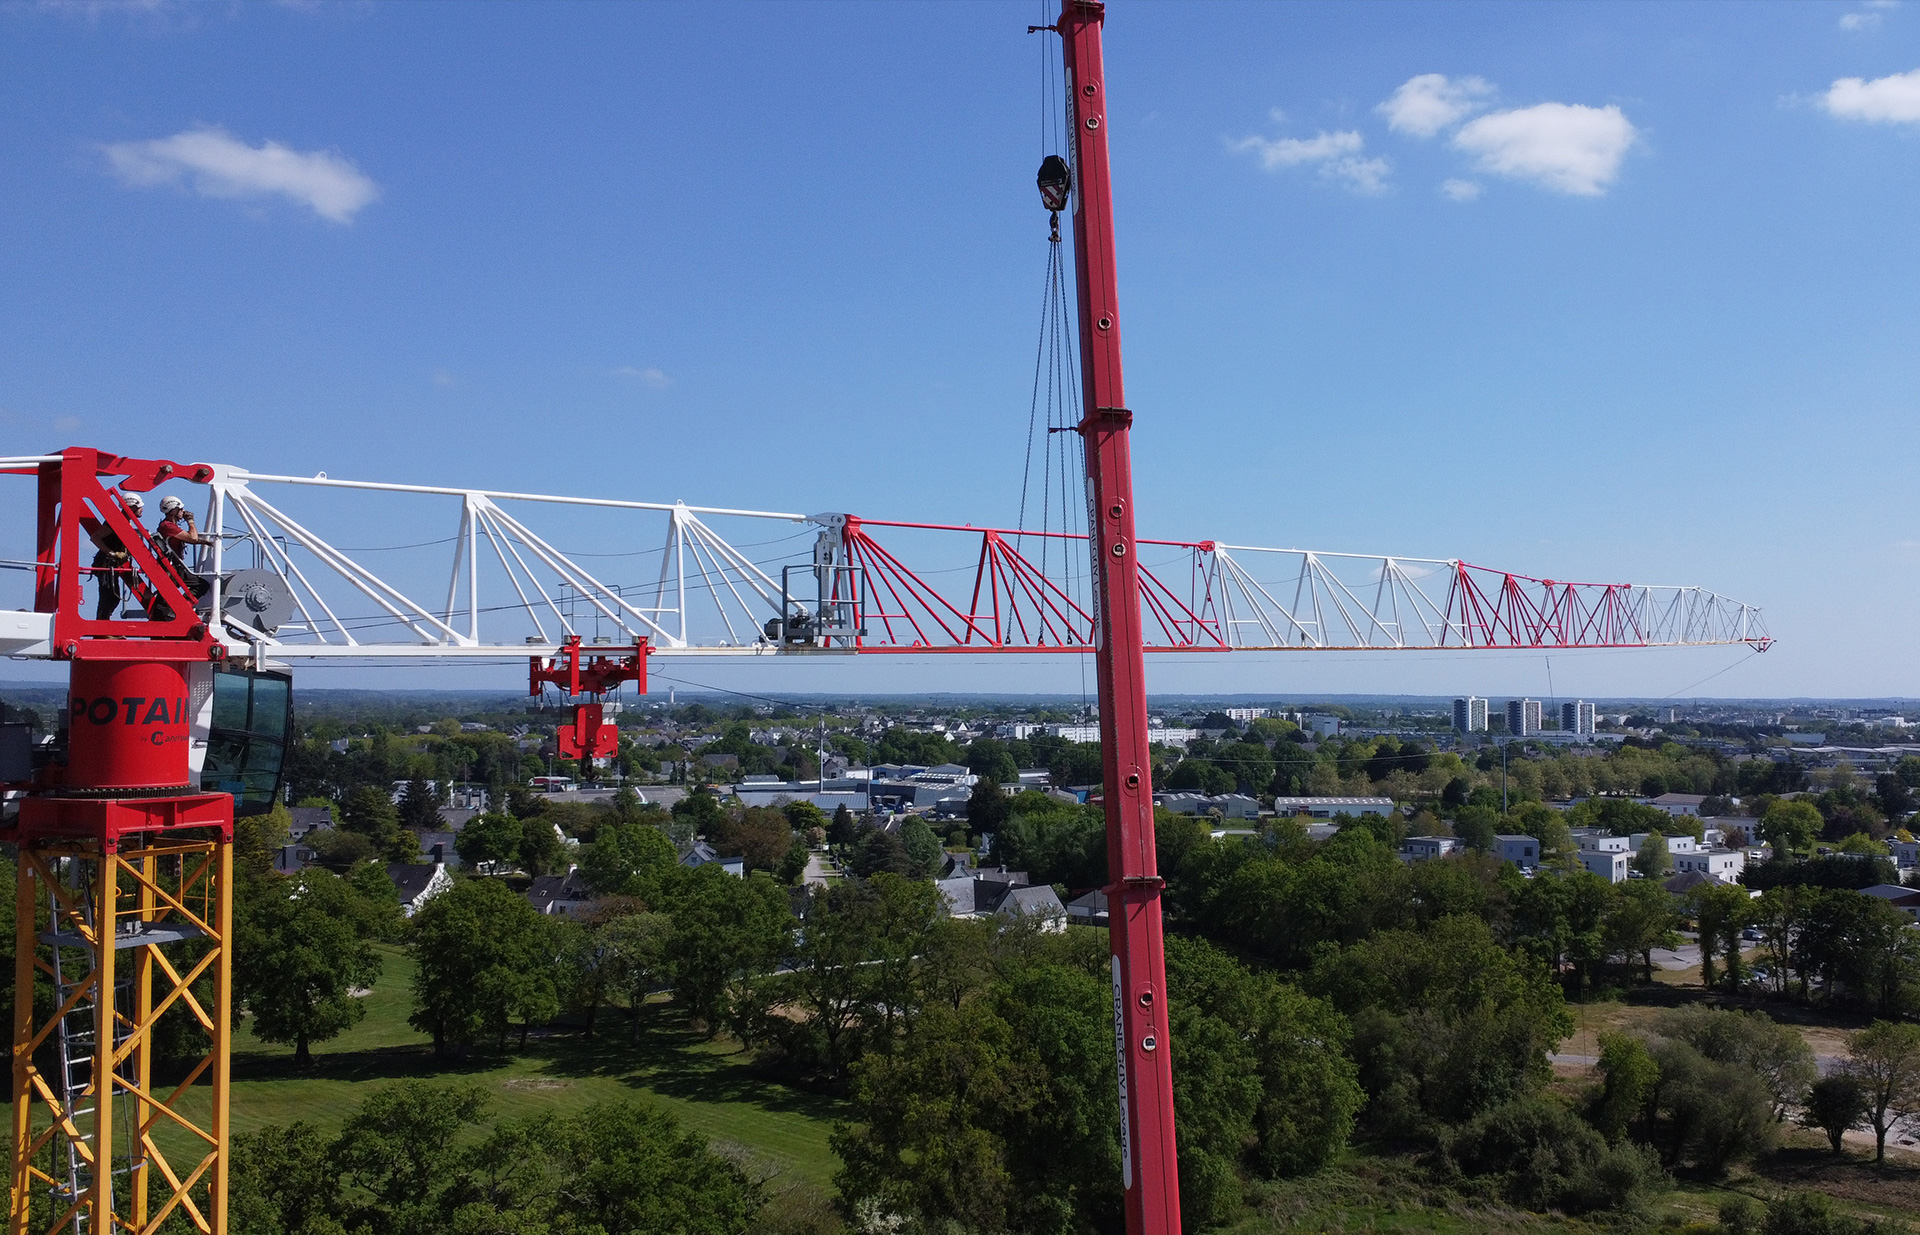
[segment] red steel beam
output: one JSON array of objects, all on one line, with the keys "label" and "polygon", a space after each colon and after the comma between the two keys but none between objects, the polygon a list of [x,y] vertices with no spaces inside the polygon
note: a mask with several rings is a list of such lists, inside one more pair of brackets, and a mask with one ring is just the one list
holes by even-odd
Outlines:
[{"label": "red steel beam", "polygon": [[1110,874],[1109,909],[1125,1218],[1129,1235],[1178,1233],[1180,1214],[1161,911],[1162,881],[1157,873],[1144,665],[1144,637],[1129,440],[1131,414],[1126,407],[1122,373],[1102,40],[1104,5],[1096,0],[1064,0],[1057,28],[1063,46],[1074,170],[1073,219],[1084,412],[1079,428],[1085,448],[1104,791]]}]

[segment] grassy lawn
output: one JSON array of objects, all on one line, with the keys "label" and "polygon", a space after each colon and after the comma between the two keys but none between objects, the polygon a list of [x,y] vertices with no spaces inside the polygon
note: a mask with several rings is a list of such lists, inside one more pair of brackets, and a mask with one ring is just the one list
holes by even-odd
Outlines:
[{"label": "grassy lawn", "polygon": [[[386,971],[367,999],[367,1015],[360,1024],[332,1041],[314,1045],[311,1067],[295,1069],[291,1048],[260,1043],[245,1025],[235,1034],[231,1115],[236,1134],[301,1120],[334,1129],[381,1083],[406,1078],[479,1085],[492,1096],[495,1117],[523,1116],[554,1108],[572,1110],[602,1099],[642,1099],[656,1104],[739,1160],[751,1173],[781,1183],[828,1185],[838,1163],[826,1144],[831,1122],[843,1114],[839,1100],[787,1086],[754,1073],[747,1054],[729,1042],[710,1043],[688,1029],[676,1009],[666,1003],[652,1008],[640,1042],[631,1044],[621,1016],[604,1014],[593,1040],[573,1032],[529,1040],[526,1050],[450,1064],[433,1060],[430,1039],[410,1028],[412,963],[401,949],[382,947]],[[190,1117],[205,1120],[209,1092],[201,1085],[182,1103]]]}]

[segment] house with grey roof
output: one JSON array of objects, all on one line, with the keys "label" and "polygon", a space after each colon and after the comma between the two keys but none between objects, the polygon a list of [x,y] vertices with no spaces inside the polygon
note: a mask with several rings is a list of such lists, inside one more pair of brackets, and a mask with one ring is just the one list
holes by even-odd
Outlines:
[{"label": "house with grey roof", "polygon": [[716,863],[727,873],[737,877],[745,878],[744,856],[721,856],[713,846],[702,840],[695,840],[679,861],[682,866],[695,868]]},{"label": "house with grey roof", "polygon": [[390,864],[386,868],[389,879],[396,887],[404,916],[411,918],[433,898],[452,888],[452,880],[444,863]]},{"label": "house with grey roof", "polygon": [[562,916],[576,918],[583,916],[593,903],[594,897],[577,868],[573,867],[564,875],[539,876],[533,879],[526,893],[527,898],[534,908],[544,916]]}]

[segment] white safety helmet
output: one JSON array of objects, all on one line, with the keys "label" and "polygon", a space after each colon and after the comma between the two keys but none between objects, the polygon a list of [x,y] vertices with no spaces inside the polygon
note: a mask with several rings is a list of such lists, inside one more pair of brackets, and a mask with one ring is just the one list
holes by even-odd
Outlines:
[{"label": "white safety helmet", "polygon": [[129,493],[122,493],[122,501],[127,510],[136,515],[142,514],[144,502],[137,494]]},{"label": "white safety helmet", "polygon": [[160,503],[161,510],[165,513],[172,514],[184,510],[183,500],[176,496],[170,495],[163,498]]}]

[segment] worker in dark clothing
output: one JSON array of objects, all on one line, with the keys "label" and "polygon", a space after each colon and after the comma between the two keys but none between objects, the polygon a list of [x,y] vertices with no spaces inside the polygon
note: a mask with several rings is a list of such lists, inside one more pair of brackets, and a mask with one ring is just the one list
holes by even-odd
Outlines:
[{"label": "worker in dark clothing", "polygon": [[160,501],[163,520],[157,531],[160,547],[176,567],[186,586],[196,598],[204,596],[211,586],[186,566],[185,552],[186,547],[211,545],[214,539],[196,531],[193,517],[179,497],[169,495]]},{"label": "worker in dark clothing", "polygon": [[[123,579],[131,564],[130,555],[125,545],[117,534],[103,527],[89,534],[98,548],[92,562],[92,573],[99,590],[95,620],[106,621],[115,618],[123,596]],[[128,514],[138,519],[143,510],[143,501],[137,494],[123,494],[121,500]]]}]

